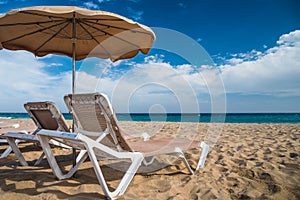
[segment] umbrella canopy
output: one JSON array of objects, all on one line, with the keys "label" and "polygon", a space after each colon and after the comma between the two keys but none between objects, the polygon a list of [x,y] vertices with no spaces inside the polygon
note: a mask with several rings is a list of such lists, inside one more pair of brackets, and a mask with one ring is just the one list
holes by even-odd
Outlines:
[{"label": "umbrella canopy", "polygon": [[[147,54],[149,51],[155,39],[155,35],[150,28],[135,22],[119,15],[103,11],[89,10],[72,6],[38,6],[11,10],[5,14],[0,16],[0,49],[5,48],[11,50],[26,50],[31,52],[37,56],[43,56],[50,54],[66,55],[73,58],[73,62],[72,66],[73,72],[72,91],[74,94],[75,72],[75,60],[81,60],[87,57],[97,57],[107,59],[114,61],[122,59],[132,58],[140,52]],[[103,42],[108,39],[110,42]]]}]

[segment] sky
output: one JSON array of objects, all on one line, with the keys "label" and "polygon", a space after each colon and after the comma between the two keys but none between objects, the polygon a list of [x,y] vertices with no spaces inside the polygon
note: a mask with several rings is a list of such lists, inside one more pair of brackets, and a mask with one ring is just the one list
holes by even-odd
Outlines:
[{"label": "sky", "polygon": [[[296,0],[254,0],[250,1],[230,0],[225,1],[219,0],[164,0],[83,0],[58,1],[44,0],[37,1],[31,0],[0,0],[0,13],[4,14],[11,9],[31,6],[46,5],[72,5],[95,10],[103,10],[119,14],[150,27],[154,30],[157,38],[152,49],[148,55],[140,54],[134,58],[113,63],[109,60],[89,59],[77,62],[77,92],[104,92],[108,94],[117,112],[226,112],[230,113],[253,112],[300,112],[300,2]],[[66,111],[63,101],[63,96],[71,91],[71,59],[66,57],[51,55],[39,58],[25,51],[16,51],[0,50],[0,112],[25,112],[23,104],[28,101],[41,101],[48,100],[56,102],[62,111]]]}]

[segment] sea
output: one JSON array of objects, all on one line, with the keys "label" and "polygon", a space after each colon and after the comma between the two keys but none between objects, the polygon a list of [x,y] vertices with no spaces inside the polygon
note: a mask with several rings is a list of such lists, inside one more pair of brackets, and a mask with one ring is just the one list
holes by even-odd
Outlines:
[{"label": "sea", "polygon": [[[175,113],[161,114],[135,113],[127,114],[121,113],[116,115],[119,121],[143,121],[147,122],[152,121],[182,122],[202,122],[207,123],[211,122],[238,123],[291,123],[296,124],[300,123],[300,113],[237,113],[215,114],[208,113],[192,114],[183,114]],[[0,118],[12,119],[17,118],[30,118],[27,113],[0,113]],[[63,113],[64,117],[67,119],[72,119],[71,114]]]}]

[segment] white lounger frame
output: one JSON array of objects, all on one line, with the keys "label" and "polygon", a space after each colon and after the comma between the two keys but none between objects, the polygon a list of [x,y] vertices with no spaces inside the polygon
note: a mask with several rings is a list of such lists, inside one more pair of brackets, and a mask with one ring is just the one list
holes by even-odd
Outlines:
[{"label": "white lounger frame", "polygon": [[[134,176],[145,158],[143,154],[139,152],[120,152],[112,149],[100,143],[101,139],[99,137],[98,141],[92,139],[80,133],[79,134],[46,130],[41,129],[37,134],[37,138],[38,137],[49,164],[52,169],[54,175],[59,179],[66,179],[72,177],[79,167],[85,160],[89,156],[93,166],[96,175],[100,185],[102,189],[106,196],[112,199],[118,196],[123,195]],[[110,191],[108,187],[99,164],[97,158],[94,148],[95,148],[109,155],[113,158],[118,159],[131,159],[131,164],[117,187],[114,191]],[[49,144],[51,139],[58,139],[62,141],[71,146],[73,146],[69,144],[73,144],[78,148],[84,153],[80,155],[75,164],[68,172],[64,174],[61,170],[56,160],[51,148]],[[196,171],[204,167],[205,160],[209,149],[209,147],[205,142],[201,142],[202,152],[197,166]],[[174,151],[175,155],[177,153],[178,157],[182,158],[190,172],[193,173],[193,172],[184,156],[181,155],[182,151],[177,149],[178,152]],[[102,138],[106,137],[104,133]]]},{"label": "white lounger frame", "polygon": [[[64,179],[69,178],[73,175],[88,155],[91,161],[98,180],[106,196],[112,199],[119,195],[123,195],[127,188],[140,166],[144,158],[143,154],[136,152],[119,152],[112,149],[88,137],[80,133],[76,134],[45,130],[40,130],[37,135],[40,141],[41,145],[55,176],[60,179]],[[95,153],[94,148],[104,152],[117,159],[130,159],[132,163],[121,180],[119,184],[115,190],[111,192],[108,187],[104,177],[100,166],[97,160],[97,156]],[[63,140],[67,143],[77,143],[76,146],[81,146],[81,150],[86,150],[87,153],[83,156],[77,161],[75,166],[71,167],[73,168],[64,175],[57,163],[50,146],[49,141],[54,138],[59,138]]]}]

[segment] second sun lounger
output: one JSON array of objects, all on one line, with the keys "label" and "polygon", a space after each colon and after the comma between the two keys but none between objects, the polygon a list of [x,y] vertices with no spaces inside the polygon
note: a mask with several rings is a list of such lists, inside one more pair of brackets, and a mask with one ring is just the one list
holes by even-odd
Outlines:
[{"label": "second sun lounger", "polygon": [[[34,122],[37,128],[32,134],[25,134],[14,132],[9,132],[5,134],[5,136],[11,148],[16,155],[19,161],[23,166],[27,166],[28,164],[17,145],[19,140],[28,142],[39,143],[36,133],[40,130],[43,129],[62,131],[69,132],[70,129],[64,118],[62,114],[54,103],[48,101],[46,102],[27,102],[24,106],[29,115]],[[56,141],[51,141],[52,144],[66,148],[71,148]],[[40,163],[44,155],[44,152],[40,157],[35,163],[35,165]]]}]

